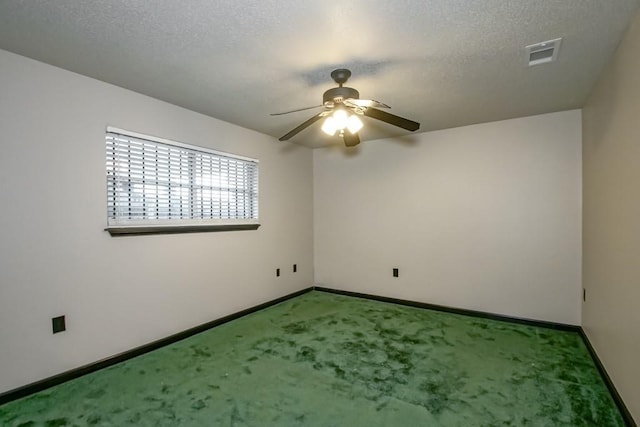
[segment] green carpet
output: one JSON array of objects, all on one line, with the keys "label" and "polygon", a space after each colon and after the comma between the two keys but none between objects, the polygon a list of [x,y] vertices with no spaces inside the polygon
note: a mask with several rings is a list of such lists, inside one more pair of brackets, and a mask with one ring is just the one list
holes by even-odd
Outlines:
[{"label": "green carpet", "polygon": [[625,426],[623,421],[578,334],[426,310],[314,291],[139,357],[5,405],[0,406],[0,426],[434,426]]}]

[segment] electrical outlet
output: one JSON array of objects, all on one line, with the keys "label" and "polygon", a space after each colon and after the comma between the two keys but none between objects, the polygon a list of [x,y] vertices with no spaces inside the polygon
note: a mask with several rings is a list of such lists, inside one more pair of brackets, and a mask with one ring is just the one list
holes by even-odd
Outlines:
[{"label": "electrical outlet", "polygon": [[277,268],[276,271],[276,277],[279,277],[280,275],[280,268]]},{"label": "electrical outlet", "polygon": [[296,273],[297,271],[297,264],[293,264],[293,272]]},{"label": "electrical outlet", "polygon": [[397,268],[393,268],[393,277],[399,277],[399,269]]},{"label": "electrical outlet", "polygon": [[61,332],[66,330],[65,318],[64,314],[63,316],[60,316],[52,318],[52,329],[54,334]]}]

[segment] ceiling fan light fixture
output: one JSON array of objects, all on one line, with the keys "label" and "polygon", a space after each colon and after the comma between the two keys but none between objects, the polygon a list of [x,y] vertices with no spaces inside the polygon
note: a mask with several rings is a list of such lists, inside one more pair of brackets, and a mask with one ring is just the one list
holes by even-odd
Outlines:
[{"label": "ceiling fan light fixture", "polygon": [[336,126],[336,121],[332,116],[328,116],[330,117],[327,117],[322,126],[322,131],[331,136],[335,135],[335,134],[338,129],[337,124]]},{"label": "ceiling fan light fixture", "polygon": [[338,109],[333,113],[332,117],[335,123],[336,128],[341,130],[347,127],[349,119],[349,114],[343,109]]},{"label": "ceiling fan light fixture", "polygon": [[322,130],[327,134],[331,136],[335,135],[337,131],[343,132],[346,127],[353,135],[364,126],[363,125],[361,120],[357,116],[348,114],[347,110],[341,109],[337,109],[333,114],[327,117],[323,123]]},{"label": "ceiling fan light fixture", "polygon": [[347,128],[351,134],[355,134],[363,127],[363,123],[362,122],[357,116],[358,115],[351,115],[348,119],[347,124]]}]

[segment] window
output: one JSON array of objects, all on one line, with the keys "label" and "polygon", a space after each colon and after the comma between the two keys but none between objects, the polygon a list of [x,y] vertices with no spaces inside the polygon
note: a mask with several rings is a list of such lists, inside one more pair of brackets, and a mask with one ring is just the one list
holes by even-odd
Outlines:
[{"label": "window", "polygon": [[112,234],[128,234],[253,229],[258,228],[258,160],[251,159],[107,127],[106,140],[107,215],[107,230]]}]

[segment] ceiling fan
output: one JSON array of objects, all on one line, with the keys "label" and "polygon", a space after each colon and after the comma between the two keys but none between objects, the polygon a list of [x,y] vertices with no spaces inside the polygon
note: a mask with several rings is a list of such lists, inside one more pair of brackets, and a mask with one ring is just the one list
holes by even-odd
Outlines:
[{"label": "ceiling fan", "polygon": [[285,112],[271,114],[272,116],[281,115],[317,108],[324,107],[323,111],[315,115],[278,139],[282,141],[288,140],[322,118],[326,118],[321,130],[330,135],[338,135],[343,138],[346,147],[353,147],[360,143],[358,132],[364,125],[358,116],[366,116],[411,131],[419,129],[420,123],[394,115],[380,109],[381,108],[389,109],[388,105],[377,101],[359,98],[359,93],[356,89],[343,86],[351,75],[351,71],[347,69],[337,69],[331,72],[331,77],[340,86],[327,90],[323,95],[323,104],[318,106],[303,108]]}]

